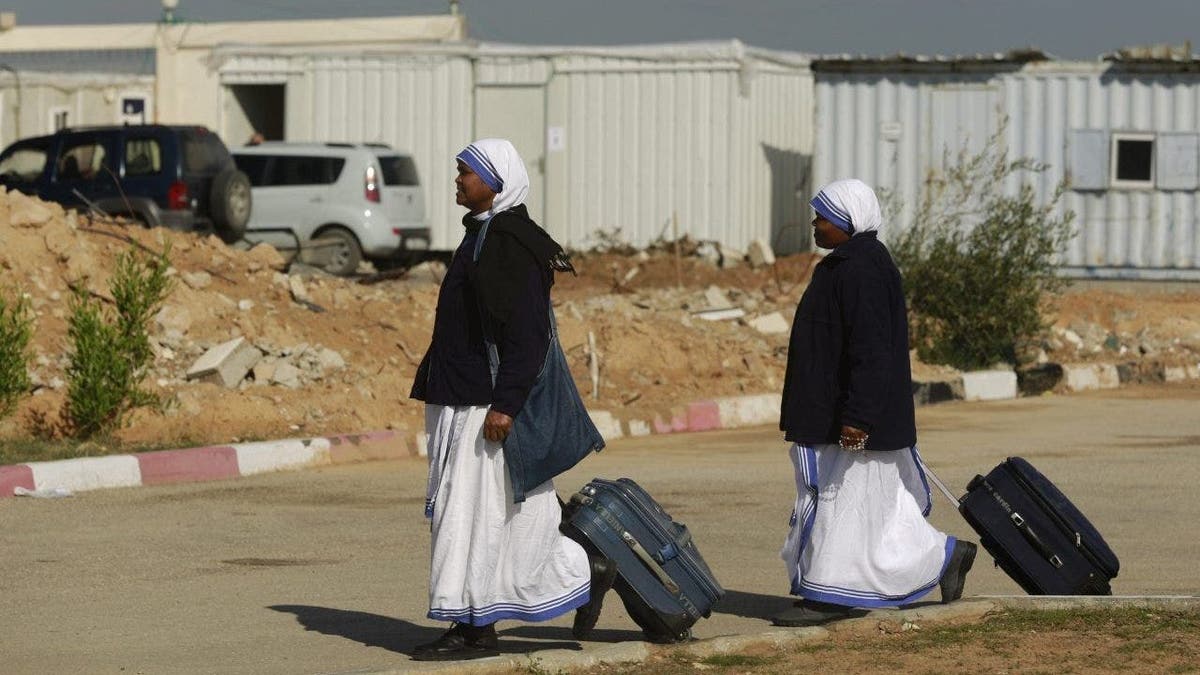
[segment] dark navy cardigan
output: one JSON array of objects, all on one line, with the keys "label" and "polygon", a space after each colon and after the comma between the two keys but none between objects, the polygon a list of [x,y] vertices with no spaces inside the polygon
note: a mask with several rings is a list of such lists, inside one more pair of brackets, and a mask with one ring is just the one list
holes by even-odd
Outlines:
[{"label": "dark navy cardigan", "polygon": [[[496,225],[506,214],[496,215],[489,230],[484,255],[503,256],[506,273],[517,282],[503,304],[502,318],[490,313],[485,318],[481,316],[480,289],[472,258],[481,222],[463,219],[468,231],[454,253],[440,289],[431,344],[417,372],[411,393],[412,398],[439,405],[487,405],[514,418],[520,411],[543,365],[549,344],[549,294],[553,272]],[[492,383],[484,338],[483,320],[488,320],[488,333],[495,337],[501,360],[494,387]]]},{"label": "dark navy cardigan", "polygon": [[813,277],[800,302],[792,327],[782,400],[780,426],[789,441],[805,444],[837,443],[842,424],[860,428],[869,434],[867,450],[895,450],[915,445],[916,435],[908,341],[907,318],[900,275],[886,247],[871,233],[859,234],[831,251],[814,269]]}]

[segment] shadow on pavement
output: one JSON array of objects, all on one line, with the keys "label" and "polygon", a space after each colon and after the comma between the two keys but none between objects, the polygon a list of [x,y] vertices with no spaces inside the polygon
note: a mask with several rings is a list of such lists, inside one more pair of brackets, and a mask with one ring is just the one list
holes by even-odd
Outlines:
[{"label": "shadow on pavement", "polygon": [[[578,643],[572,635],[570,628],[563,627],[522,624],[509,629],[502,629],[498,632],[501,639],[501,650],[505,651],[505,637],[514,636],[542,640],[564,641],[571,646],[563,646],[552,644],[539,643],[538,649],[562,648],[571,649],[579,649]],[[644,637],[640,629],[631,630],[594,629],[585,642],[614,643],[632,641],[642,641]]]},{"label": "shadow on pavement", "polygon": [[407,653],[415,646],[435,639],[445,631],[445,627],[420,626],[403,620],[364,612],[303,605],[273,605],[268,608],[283,613],[292,613],[306,630],[343,637],[373,647],[380,647],[394,652]]},{"label": "shadow on pavement", "polygon": [[795,598],[789,596],[773,595],[768,595],[731,590],[727,590],[725,596],[713,607],[713,612],[755,619],[761,619],[769,623],[772,617],[792,607]]}]

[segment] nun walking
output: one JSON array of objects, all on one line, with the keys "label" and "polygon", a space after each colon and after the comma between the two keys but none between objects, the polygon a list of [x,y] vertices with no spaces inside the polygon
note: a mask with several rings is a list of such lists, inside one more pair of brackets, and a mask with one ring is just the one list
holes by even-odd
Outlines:
[{"label": "nun walking", "polygon": [[426,403],[429,468],[425,514],[431,520],[430,619],[452,622],[447,633],[413,650],[414,660],[455,660],[497,655],[496,621],[545,621],[575,610],[574,633],[582,639],[595,626],[603,596],[615,580],[615,563],[590,557],[583,547],[560,533],[561,509],[551,478],[605,444],[585,412],[559,347],[550,304],[550,289],[555,271],[574,271],[563,249],[531,219],[524,204],[530,182],[522,159],[508,140],[486,139],[474,142],[457,155],[456,202],[466,208],[463,237],[452,258],[440,288],[431,344],[417,372],[411,396]]},{"label": "nun walking", "polygon": [[914,602],[939,586],[942,603],[960,598],[977,546],[936,530],[926,519],[933,503],[917,449],[905,303],[899,271],[877,233],[883,221],[876,193],[862,181],[847,178],[825,185],[811,201],[816,245],[831,250],[817,266],[796,312],[790,339],[782,402],[780,426],[789,442],[797,493],[789,534],[781,553],[797,603],[772,621],[781,626],[807,626],[863,613],[863,608],[894,607]]}]

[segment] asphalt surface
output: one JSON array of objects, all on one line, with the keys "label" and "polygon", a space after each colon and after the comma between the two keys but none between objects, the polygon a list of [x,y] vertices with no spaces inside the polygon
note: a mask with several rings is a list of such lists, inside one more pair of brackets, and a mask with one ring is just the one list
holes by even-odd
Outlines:
[{"label": "asphalt surface", "polygon": [[[197,484],[95,491],[64,499],[5,499],[0,504],[0,672],[299,673],[424,669],[406,658],[406,649],[437,636],[445,626],[425,619],[429,528],[422,516],[425,468],[420,460],[362,464]],[[918,409],[922,454],[944,481],[958,488],[1008,455],[1025,456],[1057,483],[1094,522],[1123,561],[1113,592],[1118,595],[1196,595],[1200,586],[1200,502],[1193,494],[1200,481],[1200,385],[1191,384],[986,403],[950,403]],[[767,617],[788,605],[786,573],[778,556],[793,499],[792,473],[779,433],[767,428],[621,439],[555,482],[564,496],[593,476],[636,478],[678,520],[687,524],[728,595],[711,618],[695,626],[697,638],[768,631]],[[593,642],[577,643],[569,636],[570,615],[544,624],[500,623],[502,648],[512,654],[554,649],[594,652],[641,636],[614,596],[609,598]],[[982,553],[967,581],[967,596],[1022,594]],[[932,522],[950,533],[977,540],[945,499],[937,495]]]}]

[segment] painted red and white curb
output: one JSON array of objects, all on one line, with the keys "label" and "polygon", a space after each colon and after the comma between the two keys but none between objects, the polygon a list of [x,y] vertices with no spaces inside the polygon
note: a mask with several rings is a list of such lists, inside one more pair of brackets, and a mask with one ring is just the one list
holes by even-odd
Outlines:
[{"label": "painted red and white curb", "polygon": [[[424,432],[382,431],[348,435],[271,441],[0,466],[0,498],[13,496],[15,491],[51,494],[109,488],[219,480],[264,473],[380,459],[394,459],[426,456],[426,444]],[[696,432],[776,424],[781,404],[781,394],[753,394],[696,401],[670,409],[669,413],[649,417],[617,416],[607,411],[590,411],[593,420],[606,440],[666,433]],[[1200,378],[1200,365],[1142,368],[1136,371],[1105,363],[1063,365],[1063,388],[1067,391],[1108,388],[1139,381],[1176,381]],[[935,382],[919,382],[914,395],[920,405],[955,399],[998,400],[1017,398],[1017,379],[1011,371],[978,371]]]},{"label": "painted red and white curb", "polygon": [[271,472],[377,459],[394,459],[416,455],[415,438],[402,432],[384,431],[359,434],[236,444],[98,457],[90,457],[0,466],[0,498],[13,496],[18,487],[35,494],[56,491],[78,492],[96,489],[218,480]]}]

